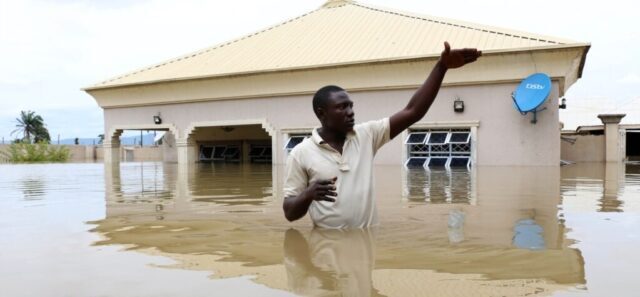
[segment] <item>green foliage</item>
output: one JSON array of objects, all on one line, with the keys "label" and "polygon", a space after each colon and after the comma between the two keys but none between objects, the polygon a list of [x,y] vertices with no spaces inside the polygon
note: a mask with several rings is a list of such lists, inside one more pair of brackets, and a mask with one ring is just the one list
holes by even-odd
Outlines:
[{"label": "green foliage", "polygon": [[35,144],[23,142],[21,143],[14,143],[9,146],[7,151],[0,152],[7,159],[11,162],[20,163],[43,162],[66,162],[70,157],[70,152],[68,148],[62,146],[56,147],[43,142],[39,142]]},{"label": "green foliage", "polygon": [[36,129],[34,136],[34,142],[37,143],[43,142],[48,143],[51,141],[49,131],[43,126],[37,126]]},{"label": "green foliage", "polygon": [[34,143],[43,142],[50,142],[50,136],[43,119],[41,116],[32,111],[21,111],[20,117],[16,119],[17,125],[15,130],[10,134],[22,133],[23,137],[23,142],[27,142],[32,143],[32,139]]}]

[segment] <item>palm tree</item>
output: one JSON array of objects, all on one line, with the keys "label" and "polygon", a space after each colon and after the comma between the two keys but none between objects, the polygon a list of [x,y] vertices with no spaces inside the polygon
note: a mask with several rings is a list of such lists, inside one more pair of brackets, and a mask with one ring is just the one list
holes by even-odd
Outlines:
[{"label": "palm tree", "polygon": [[23,140],[31,142],[32,135],[36,137],[36,140],[41,140],[49,138],[47,129],[45,127],[43,119],[40,115],[35,114],[35,112],[31,111],[21,111],[21,114],[19,118],[16,118],[17,123],[16,127],[18,128],[12,131],[11,135],[18,133],[23,133]]},{"label": "palm tree", "polygon": [[41,142],[50,143],[51,139],[50,140],[50,135],[48,129],[43,126],[37,126],[34,135],[34,142],[37,143]]}]

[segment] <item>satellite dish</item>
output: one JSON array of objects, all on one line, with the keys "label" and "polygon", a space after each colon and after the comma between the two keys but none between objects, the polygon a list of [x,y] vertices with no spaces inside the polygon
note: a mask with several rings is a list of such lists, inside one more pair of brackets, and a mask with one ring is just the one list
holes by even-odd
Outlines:
[{"label": "satellite dish", "polygon": [[532,123],[537,123],[536,114],[538,112],[547,108],[538,109],[547,99],[551,91],[551,80],[548,75],[541,73],[535,73],[524,79],[512,94],[512,98],[516,109],[522,114],[524,115],[532,111],[534,115]]}]

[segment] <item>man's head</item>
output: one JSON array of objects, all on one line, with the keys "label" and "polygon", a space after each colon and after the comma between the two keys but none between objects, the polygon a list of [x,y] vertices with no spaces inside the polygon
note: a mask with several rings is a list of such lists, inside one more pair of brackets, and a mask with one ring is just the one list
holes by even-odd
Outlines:
[{"label": "man's head", "polygon": [[323,127],[336,132],[347,133],[353,130],[354,120],[353,103],[350,99],[346,91],[340,87],[331,85],[330,86],[326,86],[318,90],[313,97],[313,110],[320,121]]}]

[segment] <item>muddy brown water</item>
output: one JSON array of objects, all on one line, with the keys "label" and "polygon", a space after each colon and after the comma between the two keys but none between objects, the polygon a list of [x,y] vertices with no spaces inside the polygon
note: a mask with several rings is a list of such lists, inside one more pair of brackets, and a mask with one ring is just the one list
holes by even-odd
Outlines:
[{"label": "muddy brown water", "polygon": [[285,222],[281,208],[282,167],[265,165],[201,164],[187,168],[161,163],[124,163],[118,166],[87,164],[0,165],[0,296],[441,296],[637,296],[640,286],[636,274],[640,265],[640,165],[578,164],[560,168],[530,167],[482,167],[469,170],[407,170],[397,166],[377,166],[375,172],[379,227],[362,230],[314,230],[308,217],[294,223]]}]

